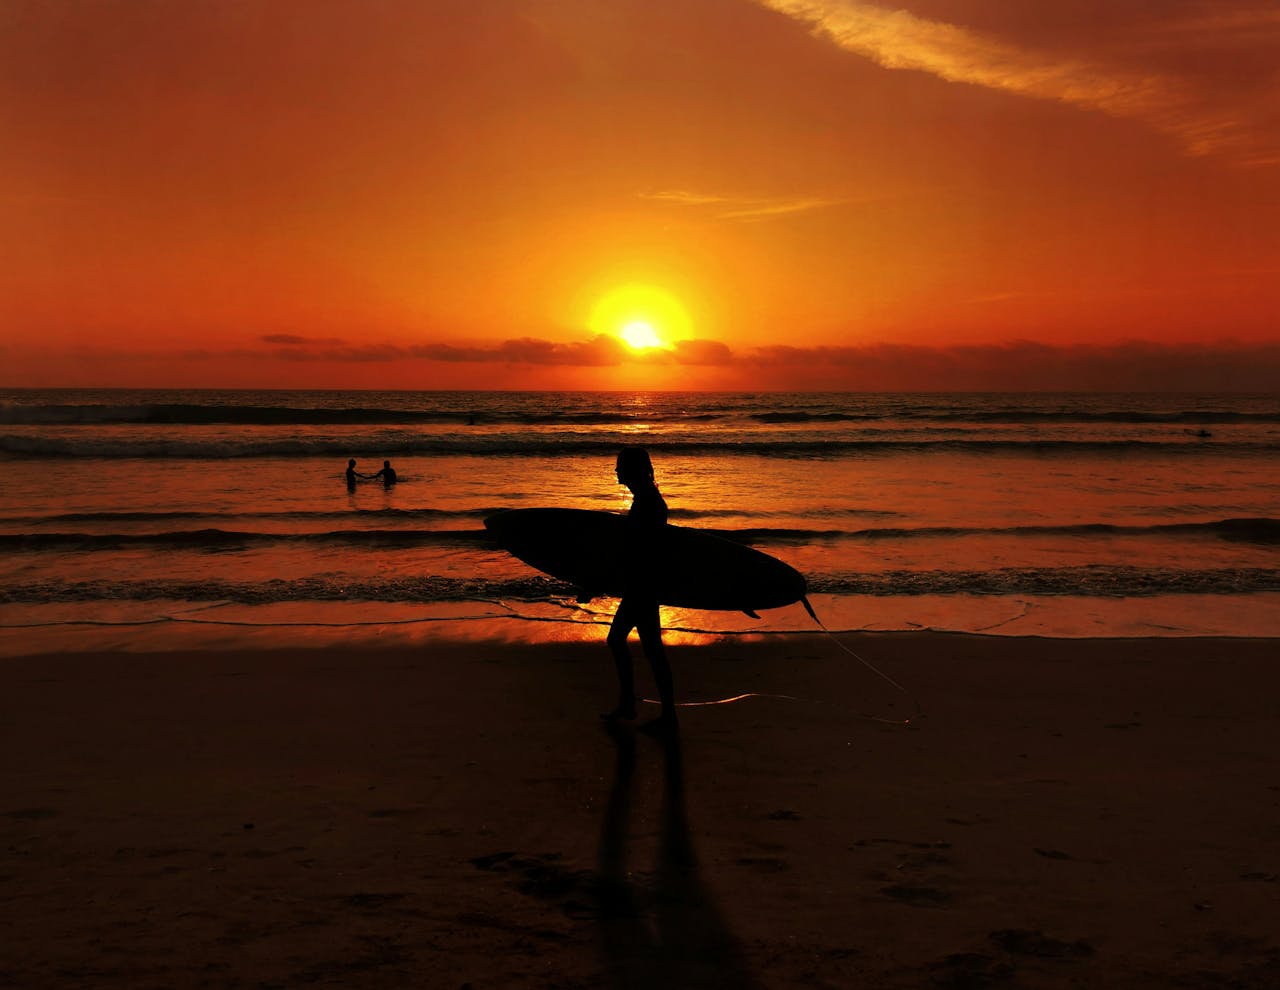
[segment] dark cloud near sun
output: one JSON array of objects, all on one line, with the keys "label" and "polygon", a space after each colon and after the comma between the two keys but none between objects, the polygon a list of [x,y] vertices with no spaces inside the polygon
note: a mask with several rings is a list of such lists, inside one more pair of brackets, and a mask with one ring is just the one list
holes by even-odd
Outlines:
[{"label": "dark cloud near sun", "polygon": [[420,359],[450,362],[497,362],[552,366],[599,367],[621,364],[628,350],[620,341],[608,335],[600,334],[586,341],[563,343],[529,337],[510,339],[493,346],[460,346],[445,344],[417,345],[405,348],[405,356]]},{"label": "dark cloud near sun", "polygon": [[261,338],[265,342],[288,345],[272,352],[270,356],[290,361],[363,363],[368,362],[422,361],[448,363],[495,363],[566,367],[611,367],[629,363],[652,365],[723,366],[733,363],[733,354],[728,346],[719,341],[700,339],[680,340],[668,348],[632,349],[611,334],[600,334],[583,341],[559,342],[533,337],[512,338],[493,345],[425,344],[418,345],[380,344],[334,347],[326,345],[340,341],[277,334]]},{"label": "dark cloud near sun", "polygon": [[692,366],[725,366],[733,363],[733,353],[727,345],[719,341],[700,339],[677,341],[673,348],[675,360],[680,364]]},{"label": "dark cloud near sun", "polygon": [[264,343],[289,346],[340,345],[346,342],[340,338],[316,338],[284,333],[262,335],[259,339]]}]

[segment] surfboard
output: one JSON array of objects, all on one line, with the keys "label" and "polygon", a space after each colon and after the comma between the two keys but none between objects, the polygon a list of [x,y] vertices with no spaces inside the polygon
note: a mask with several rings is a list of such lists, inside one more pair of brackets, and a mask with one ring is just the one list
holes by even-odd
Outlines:
[{"label": "surfboard", "polygon": [[673,525],[641,526],[616,513],[564,508],[532,508],[502,511],[484,519],[485,526],[498,545],[533,568],[576,586],[582,597],[644,595],[655,596],[659,604],[692,609],[743,611],[752,616],[757,611],[805,601],[806,579],[791,566],[773,556],[701,530]]}]

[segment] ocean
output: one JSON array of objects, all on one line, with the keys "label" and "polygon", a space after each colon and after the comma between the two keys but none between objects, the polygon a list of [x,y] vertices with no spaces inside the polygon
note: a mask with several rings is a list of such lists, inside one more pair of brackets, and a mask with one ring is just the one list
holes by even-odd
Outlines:
[{"label": "ocean", "polygon": [[[368,636],[414,641],[441,634],[529,639],[602,637],[614,603],[603,599],[580,606],[567,586],[535,572],[488,543],[481,520],[501,508],[560,506],[626,511],[630,497],[613,476],[613,458],[622,443],[647,446],[674,523],[709,529],[781,557],[806,575],[817,612],[830,630],[946,630],[1004,635],[1095,636],[1280,635],[1280,396],[1204,394],[925,394],[11,390],[0,392],[0,453],[7,479],[0,500],[0,637],[7,652],[90,645],[125,649],[178,644],[353,642]],[[796,606],[751,617],[663,609],[668,637],[757,636],[816,629]],[[369,480],[349,490],[342,477],[349,457],[367,474],[389,459],[401,479],[391,488]]]}]

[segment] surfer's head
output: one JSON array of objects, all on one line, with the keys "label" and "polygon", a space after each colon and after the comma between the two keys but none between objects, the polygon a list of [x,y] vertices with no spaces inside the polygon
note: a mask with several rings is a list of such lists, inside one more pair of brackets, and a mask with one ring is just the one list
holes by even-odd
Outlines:
[{"label": "surfer's head", "polygon": [[348,467],[354,467],[357,463],[355,459],[350,459],[348,463]]},{"label": "surfer's head", "polygon": [[619,482],[630,487],[636,484],[653,484],[654,471],[647,449],[637,446],[626,446],[621,449],[617,457],[616,471]]}]

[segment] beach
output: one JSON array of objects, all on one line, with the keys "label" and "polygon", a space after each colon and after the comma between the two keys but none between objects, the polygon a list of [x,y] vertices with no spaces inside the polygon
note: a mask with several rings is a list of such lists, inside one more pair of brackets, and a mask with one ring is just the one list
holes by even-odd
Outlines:
[{"label": "beach", "polygon": [[1274,925],[1280,885],[1280,730],[1276,641],[1256,639],[1048,639],[895,632],[841,636],[842,643],[908,688],[899,694],[824,637],[728,638],[670,649],[682,701],[756,694],[738,702],[683,709],[677,738],[601,726],[614,675],[602,644],[432,640],[409,648],[353,638],[345,647],[15,655],[3,662],[3,884],[7,933],[0,951],[0,984],[17,987],[794,987],[1273,987],[1280,983],[1280,948]]}]

